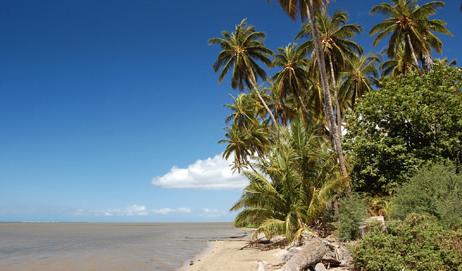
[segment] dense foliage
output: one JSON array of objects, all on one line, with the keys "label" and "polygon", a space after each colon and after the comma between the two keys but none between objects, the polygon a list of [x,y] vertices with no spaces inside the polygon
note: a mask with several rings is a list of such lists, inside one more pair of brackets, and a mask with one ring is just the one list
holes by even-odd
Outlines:
[{"label": "dense foliage", "polygon": [[380,89],[365,96],[357,105],[354,111],[348,117],[346,141],[346,146],[354,161],[354,166],[351,173],[354,189],[375,194],[388,194],[394,191],[414,174],[418,168],[427,162],[443,159],[451,159],[459,168],[462,158],[462,71],[458,68],[437,64],[430,72],[422,74],[416,72],[385,81]]},{"label": "dense foliage", "polygon": [[303,231],[309,226],[321,222],[319,219],[331,200],[333,195],[345,189],[345,182],[338,175],[333,154],[328,147],[328,142],[325,137],[320,136],[320,130],[306,127],[297,122],[293,122],[290,129],[281,129],[281,141],[269,151],[268,159],[261,159],[254,164],[258,171],[250,171],[244,172],[250,182],[244,190],[240,200],[233,206],[231,210],[241,210],[234,221],[237,226],[256,225],[257,229],[255,236],[262,232],[268,239],[276,235],[284,235],[290,240],[300,237]]},{"label": "dense foliage", "polygon": [[337,217],[337,235],[340,239],[344,241],[353,240],[357,239],[360,235],[359,228],[362,222],[367,216],[367,211],[366,200],[362,197],[358,195],[353,195],[344,198],[339,202],[340,206]]},{"label": "dense foliage", "polygon": [[406,184],[398,189],[397,193],[392,202],[392,213],[394,217],[404,219],[409,213],[424,213],[429,214],[435,217],[445,226],[449,228],[456,228],[462,226],[462,174],[456,174],[454,167],[450,166],[437,165],[427,169],[423,169],[417,174]]},{"label": "dense foliage", "polygon": [[388,224],[388,228],[385,232],[378,228],[371,231],[356,246],[354,252],[354,262],[355,266],[358,270],[379,271],[399,271],[406,270],[413,271],[434,270],[457,271],[462,270],[462,234],[459,232],[448,231],[430,218],[422,215],[411,215],[404,221],[396,221]]}]

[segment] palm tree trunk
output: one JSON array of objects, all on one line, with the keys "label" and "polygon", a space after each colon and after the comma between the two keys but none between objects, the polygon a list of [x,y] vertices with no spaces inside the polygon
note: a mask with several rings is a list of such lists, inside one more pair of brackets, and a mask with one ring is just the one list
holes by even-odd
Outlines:
[{"label": "palm tree trunk", "polygon": [[256,92],[258,97],[269,114],[275,126],[278,126],[278,122],[276,120],[274,115],[268,106],[259,92],[255,81],[254,80],[250,80],[252,85],[252,87]]},{"label": "palm tree trunk", "polygon": [[329,90],[329,85],[327,80],[327,76],[326,67],[324,56],[317,26],[314,20],[314,14],[312,5],[309,1],[306,5],[307,12],[308,18],[312,27],[313,36],[315,51],[316,49],[318,67],[320,72],[321,84],[322,87],[325,105],[325,114],[328,121],[328,126],[334,142],[334,148],[336,151],[341,174],[344,177],[348,177],[348,173],[346,167],[345,158],[344,158],[340,135],[338,134],[334,116],[332,103],[331,96]]},{"label": "palm tree trunk", "polygon": [[342,135],[342,120],[339,102],[338,97],[338,92],[336,79],[333,64],[332,58],[329,54],[330,69],[332,80],[332,85],[336,110],[337,129],[337,133],[340,135]]},{"label": "palm tree trunk", "polygon": [[298,90],[296,94],[299,100],[301,107],[301,114],[302,120],[304,123],[307,119],[305,118],[308,116],[306,116],[308,112],[308,110]]},{"label": "palm tree trunk", "polygon": [[417,58],[416,55],[413,45],[411,41],[411,39],[409,35],[409,34],[406,35],[407,39],[407,40],[411,50],[412,56],[414,60],[417,67],[419,67],[419,63]]},{"label": "palm tree trunk", "polygon": [[431,56],[431,55],[426,53],[423,57],[423,61],[425,66],[425,70],[428,71],[430,71],[432,68],[434,64],[434,62]]}]

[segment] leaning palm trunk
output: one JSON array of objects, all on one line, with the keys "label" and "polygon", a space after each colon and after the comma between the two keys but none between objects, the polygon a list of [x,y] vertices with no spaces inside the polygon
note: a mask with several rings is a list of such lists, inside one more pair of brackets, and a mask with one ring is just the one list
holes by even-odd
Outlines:
[{"label": "leaning palm trunk", "polygon": [[274,115],[268,106],[259,92],[258,88],[257,87],[256,82],[252,79],[251,81],[252,87],[255,91],[256,92],[258,97],[262,103],[266,110],[269,114],[276,128],[278,126],[278,122],[276,120]]},{"label": "leaning palm trunk", "polygon": [[308,18],[312,27],[312,31],[314,43],[315,51],[316,49],[318,67],[320,71],[321,84],[323,92],[324,100],[324,109],[328,124],[329,129],[332,137],[334,148],[337,154],[340,170],[343,177],[348,177],[348,173],[346,167],[345,158],[344,158],[340,135],[336,124],[334,115],[333,111],[332,100],[329,90],[329,85],[327,79],[327,74],[325,60],[322,48],[317,26],[314,20],[314,14],[312,4],[308,3],[306,6]]},{"label": "leaning palm trunk", "polygon": [[339,102],[338,96],[338,92],[336,79],[334,70],[333,65],[332,57],[330,56],[329,55],[330,67],[331,74],[332,80],[332,85],[334,96],[333,98],[335,102],[336,109],[337,129],[337,133],[340,135],[342,135],[342,120]]},{"label": "leaning palm trunk", "polygon": [[419,67],[419,63],[416,55],[415,50],[410,37],[408,33],[406,36],[406,37],[411,50],[412,55],[413,59],[414,60],[417,67]]}]

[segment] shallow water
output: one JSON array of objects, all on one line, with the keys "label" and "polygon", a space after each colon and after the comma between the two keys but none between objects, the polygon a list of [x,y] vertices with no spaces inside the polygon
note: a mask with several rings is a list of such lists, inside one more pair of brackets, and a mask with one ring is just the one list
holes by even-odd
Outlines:
[{"label": "shallow water", "polygon": [[13,223],[9,224],[0,224],[0,270],[5,271],[78,271],[115,271],[176,270],[187,260],[193,257],[206,247],[208,240],[216,240],[225,239],[229,237],[242,235],[243,231],[237,230],[228,223],[211,223],[139,224],[91,224],[83,223],[79,224],[43,223]]}]

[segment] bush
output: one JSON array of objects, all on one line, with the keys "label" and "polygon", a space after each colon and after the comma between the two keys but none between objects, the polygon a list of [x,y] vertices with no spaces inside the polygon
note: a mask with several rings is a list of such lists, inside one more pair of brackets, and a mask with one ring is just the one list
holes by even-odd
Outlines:
[{"label": "bush", "polygon": [[436,217],[443,225],[449,228],[456,228],[462,226],[462,174],[456,174],[453,166],[435,165],[427,169],[422,170],[416,175],[409,182],[399,189],[396,195],[392,200],[392,216],[402,219],[411,213],[426,213]]},{"label": "bush", "polygon": [[338,238],[343,241],[356,240],[360,235],[359,228],[362,222],[367,216],[367,211],[366,200],[358,195],[352,195],[352,196],[345,198],[340,201],[340,207],[338,213],[337,221],[336,225]]},{"label": "bush", "polygon": [[379,195],[390,195],[402,184],[409,180],[419,167],[426,163],[449,159],[460,165],[462,158],[462,69],[451,67],[439,64],[434,66],[433,70],[425,74],[412,73],[384,82],[383,87],[364,96],[357,105],[354,112],[350,112],[347,116],[347,133],[345,139],[345,148],[354,162],[351,175],[353,187],[356,191]]},{"label": "bush", "polygon": [[462,234],[446,230],[435,221],[429,217],[421,215],[411,215],[404,221],[397,221],[389,224],[387,233],[377,229],[370,231],[355,247],[353,255],[355,268],[359,270],[370,271],[400,271],[404,270],[415,271],[439,270],[452,271],[462,271],[462,253],[460,246],[462,243]]}]

